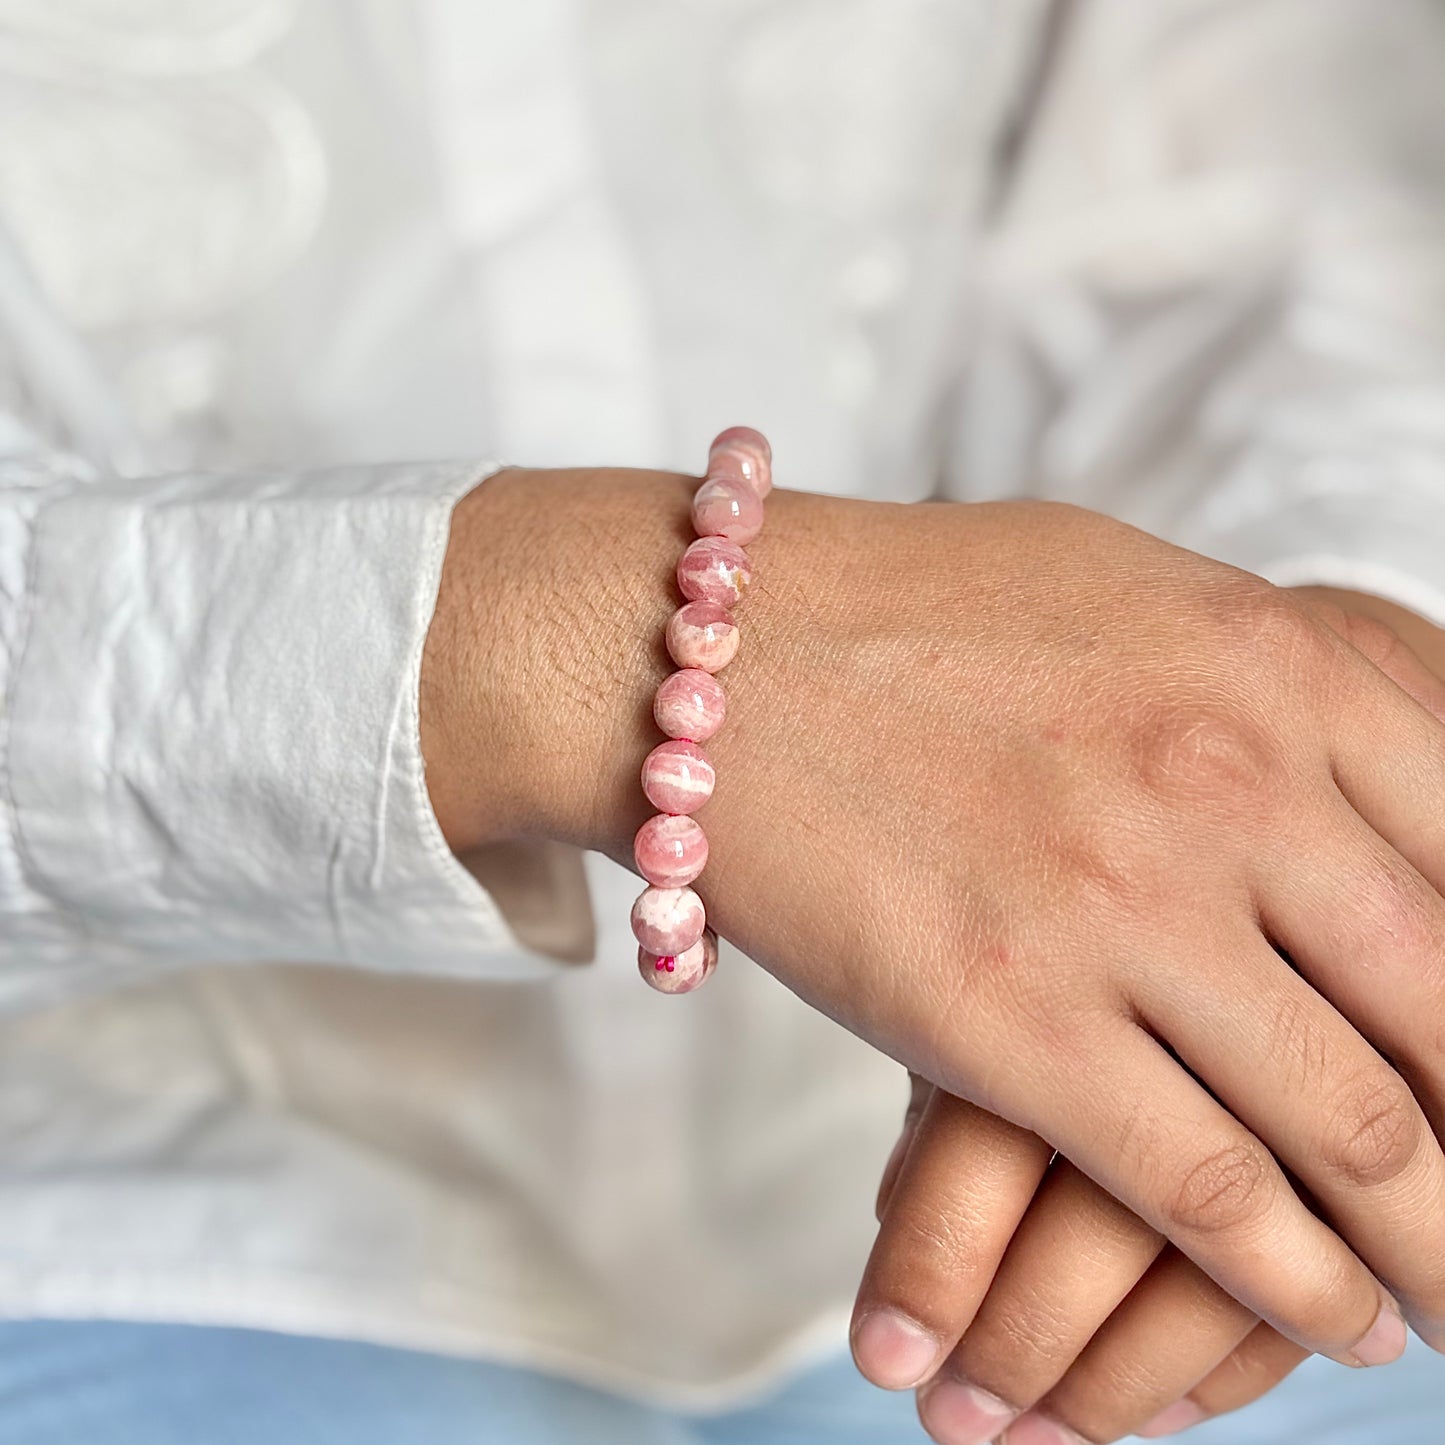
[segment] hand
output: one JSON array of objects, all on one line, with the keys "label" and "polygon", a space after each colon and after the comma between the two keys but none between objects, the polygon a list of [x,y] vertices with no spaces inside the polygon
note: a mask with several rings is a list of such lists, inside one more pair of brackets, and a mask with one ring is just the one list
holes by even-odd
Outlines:
[{"label": "hand", "polygon": [[[921,1418],[941,1445],[983,1441],[1018,1419],[1005,1444],[1170,1433],[1255,1400],[1285,1378],[1307,1353],[1256,1320],[1144,1224],[1058,1158],[1038,1139],[943,1093],[915,1075],[904,1126],[878,1191],[880,1233],[859,1291],[853,1336],[860,1369],[878,1384],[899,1389],[919,1382],[908,1348],[918,1336],[889,1324],[901,1317],[952,1343],[950,1356],[919,1392]],[[1432,711],[1445,716],[1445,631],[1375,598],[1311,587],[1295,591],[1323,620]]]},{"label": "hand", "polygon": [[[1428,1339],[1445,1340],[1445,1164],[1425,1116],[1445,1122],[1445,1055],[1437,1024],[1445,991],[1445,828],[1430,799],[1445,795],[1445,730],[1288,593],[1082,510],[1035,504],[896,507],[774,491],[767,533],[752,547],[760,581],[745,605],[743,652],[726,674],[730,722],[710,747],[722,781],[703,817],[714,847],[703,890],[716,925],[803,997],[944,1088],[1048,1140],[1251,1309],[1301,1344],[1342,1359],[1388,1359],[1401,1343],[1378,1273]],[[626,473],[542,474],[489,482],[453,533],[423,707],[439,812],[456,836],[545,835],[628,857],[651,690],[666,670],[658,639],[673,605],[669,569],[686,538],[688,480]],[[1325,1218],[1307,1208],[1274,1158],[1294,1172]],[[484,761],[464,759],[475,736],[493,741]]]},{"label": "hand", "polygon": [[[920,1418],[938,1445],[978,1445],[1001,1436],[1006,1445],[1056,1445],[1165,1433],[1247,1404],[1280,1382],[1308,1353],[1259,1321],[1145,1224],[1050,1150],[1036,1137],[917,1080],[904,1131],[879,1191],[880,1231],[857,1298],[853,1341],[860,1368],[876,1383],[895,1388],[918,1384]],[[909,1360],[910,1342],[942,1338],[949,1352],[940,1365],[930,1354],[926,1381],[916,1379],[927,1345]]]}]

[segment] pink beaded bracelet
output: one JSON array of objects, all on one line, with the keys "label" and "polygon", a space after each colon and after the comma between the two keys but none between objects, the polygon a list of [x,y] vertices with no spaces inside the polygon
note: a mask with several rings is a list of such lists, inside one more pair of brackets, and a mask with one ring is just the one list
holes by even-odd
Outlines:
[{"label": "pink beaded bracelet", "polygon": [[747,427],[733,427],[719,434],[710,447],[707,475],[692,499],[692,520],[697,536],[677,563],[677,583],[685,601],[667,623],[667,649],[679,668],[661,683],[654,697],[653,716],[667,739],[648,754],[641,773],[643,791],[658,813],[640,827],[633,846],[637,869],[649,884],[632,907],[631,926],[639,944],[638,968],[645,982],[665,994],[687,994],[705,982],[717,965],[717,935],[707,927],[704,904],[692,887],[708,860],[708,839],[692,814],[708,800],[715,786],[715,770],[701,747],[723,725],[727,700],[715,676],[736,654],[740,636],[731,611],[752,579],[751,563],[743,547],[759,535],[763,522],[763,500],[771,490],[771,449],[763,435]]}]

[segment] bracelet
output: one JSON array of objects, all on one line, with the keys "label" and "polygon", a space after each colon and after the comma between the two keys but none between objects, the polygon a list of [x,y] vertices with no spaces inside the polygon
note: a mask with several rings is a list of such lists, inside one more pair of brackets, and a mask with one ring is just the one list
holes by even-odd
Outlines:
[{"label": "bracelet", "polygon": [[704,903],[691,886],[706,865],[709,841],[692,814],[710,798],[715,784],[715,770],[700,745],[716,733],[725,719],[726,696],[715,676],[736,654],[740,636],[731,611],[751,581],[751,564],[743,546],[758,537],[763,523],[763,500],[771,490],[771,449],[766,439],[752,428],[732,427],[719,434],[710,447],[707,474],[693,497],[691,516],[697,539],[688,546],[677,565],[677,583],[685,601],[666,625],[667,650],[679,669],[664,680],[654,696],[653,717],[667,739],[648,754],[641,771],[642,790],[659,812],[640,827],[633,844],[636,868],[649,884],[633,905],[630,923],[639,943],[638,966],[644,981],[662,993],[683,994],[702,986],[717,965],[717,935],[707,927]]}]

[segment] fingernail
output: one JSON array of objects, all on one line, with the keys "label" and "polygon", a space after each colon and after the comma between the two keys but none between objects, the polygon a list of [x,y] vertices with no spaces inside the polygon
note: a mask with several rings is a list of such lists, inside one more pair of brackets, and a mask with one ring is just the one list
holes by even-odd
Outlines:
[{"label": "fingernail", "polygon": [[1090,1445],[1083,1437],[1060,1423],[1032,1411],[1023,1415],[1009,1427],[1003,1439],[1005,1445]]},{"label": "fingernail", "polygon": [[942,1445],[982,1445],[993,1440],[1016,1416],[1018,1412],[990,1393],[955,1380],[943,1380],[928,1390],[920,1401],[920,1415],[930,1434]]},{"label": "fingernail", "polygon": [[1401,1316],[1387,1303],[1382,1306],[1370,1330],[1352,1349],[1351,1356],[1360,1366],[1376,1366],[1391,1363],[1403,1353],[1408,1341],[1407,1328]]},{"label": "fingernail", "polygon": [[860,1371],[873,1383],[884,1389],[898,1390],[912,1388],[929,1375],[941,1350],[940,1342],[922,1326],[900,1312],[890,1309],[881,1309],[865,1316],[854,1330],[852,1342],[854,1355]]},{"label": "fingernail", "polygon": [[1200,1423],[1208,1417],[1208,1413],[1192,1400],[1185,1398],[1174,1403],[1159,1413],[1135,1433],[1142,1438],[1157,1438],[1182,1432]]}]

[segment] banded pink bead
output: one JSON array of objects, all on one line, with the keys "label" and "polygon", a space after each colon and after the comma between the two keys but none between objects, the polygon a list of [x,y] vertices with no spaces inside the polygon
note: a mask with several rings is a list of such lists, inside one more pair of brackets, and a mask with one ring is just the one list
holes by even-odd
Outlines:
[{"label": "banded pink bead", "polygon": [[716,775],[712,763],[698,745],[685,739],[675,739],[660,744],[652,750],[644,761],[641,773],[642,788],[649,801],[661,812],[678,815],[690,814],[707,802],[714,790]]},{"label": "banded pink bead", "polygon": [[660,887],[681,887],[693,882],[704,869],[709,852],[707,837],[701,826],[692,817],[659,813],[643,824],[634,839],[634,858],[639,872],[650,884]]},{"label": "banded pink bead", "polygon": [[684,668],[669,675],[658,688],[653,704],[653,716],[660,730],[669,737],[705,741],[718,731],[725,718],[726,698],[722,687],[713,676],[699,668]]}]

